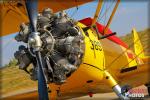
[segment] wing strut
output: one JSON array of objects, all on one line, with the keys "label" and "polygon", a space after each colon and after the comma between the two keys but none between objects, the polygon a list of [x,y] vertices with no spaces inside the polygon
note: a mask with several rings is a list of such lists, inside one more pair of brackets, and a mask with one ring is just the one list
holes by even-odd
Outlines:
[{"label": "wing strut", "polygon": [[99,0],[95,14],[93,19],[92,26],[95,25],[96,22],[101,9],[102,8],[103,0]]},{"label": "wing strut", "polygon": [[108,29],[111,23],[115,13],[117,9],[120,2],[120,0],[117,0],[117,2],[113,10],[109,19],[105,28],[103,32],[105,35],[107,33],[107,29]]}]

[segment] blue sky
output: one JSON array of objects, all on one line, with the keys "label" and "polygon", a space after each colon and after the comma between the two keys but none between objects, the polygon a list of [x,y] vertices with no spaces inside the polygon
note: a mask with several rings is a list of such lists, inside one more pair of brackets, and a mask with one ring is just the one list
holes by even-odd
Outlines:
[{"label": "blue sky", "polygon": [[[122,1],[119,6],[115,15],[110,26],[111,30],[115,32],[120,36],[121,35],[125,35],[125,33],[129,33],[133,27],[137,29],[139,31],[148,28],[149,23],[147,22],[149,21],[148,18],[148,0],[138,1],[136,0],[131,2],[131,1],[122,0]],[[2,66],[9,62],[13,57],[15,51],[17,50],[20,43],[18,43],[13,39],[16,34],[12,34],[14,35],[11,35],[3,37],[0,38],[2,43],[1,42],[2,48],[2,52],[1,58],[2,56],[2,62],[0,66]],[[95,2],[89,3],[81,6],[77,8],[73,8],[66,11],[73,19],[78,20],[88,17],[93,17],[96,9],[97,4],[96,0]],[[113,5],[112,6],[106,15],[99,21],[103,24],[107,24],[106,23],[109,17],[111,12],[114,5],[115,4],[111,1],[112,2],[108,2],[110,0],[106,0],[108,1],[104,3],[103,10],[102,14],[101,12],[101,17],[107,8],[111,5]]]}]

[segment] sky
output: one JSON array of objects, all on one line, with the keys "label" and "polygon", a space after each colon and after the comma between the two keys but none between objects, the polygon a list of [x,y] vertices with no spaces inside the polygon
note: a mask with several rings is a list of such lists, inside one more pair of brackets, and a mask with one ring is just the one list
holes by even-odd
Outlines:
[{"label": "sky", "polygon": [[[129,1],[127,0],[122,0],[117,10],[110,26],[110,28],[113,32],[117,32],[118,37],[119,36],[127,34],[125,33],[130,33],[133,27],[137,29],[137,31],[143,30],[147,28],[148,28],[149,24],[149,18],[148,20],[149,15],[148,10],[150,8],[148,5],[150,4],[149,0],[140,0],[142,1],[136,0]],[[6,36],[4,37],[0,37],[1,47],[1,61],[0,67],[5,65],[6,64],[14,57],[14,53],[18,48],[19,45],[23,43],[17,43],[13,38],[15,37],[16,33],[15,34]],[[66,10],[69,16],[76,20],[79,20],[88,17],[93,17],[96,10],[97,2],[97,1],[89,3],[78,7],[78,11],[77,8],[77,7]],[[100,18],[99,22],[105,25],[106,25],[108,19],[115,4],[116,3],[112,2],[114,0],[106,0],[104,3],[104,5],[101,13],[100,14]],[[106,9],[110,8],[108,9],[106,14],[104,14],[106,10]]]}]

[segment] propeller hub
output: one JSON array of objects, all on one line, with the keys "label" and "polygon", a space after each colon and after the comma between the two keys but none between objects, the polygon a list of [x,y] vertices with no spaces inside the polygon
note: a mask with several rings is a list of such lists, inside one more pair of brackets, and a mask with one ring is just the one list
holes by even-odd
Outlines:
[{"label": "propeller hub", "polygon": [[33,32],[29,37],[28,41],[30,48],[31,46],[34,50],[35,51],[39,51],[42,45],[42,42],[39,35],[39,32]]}]

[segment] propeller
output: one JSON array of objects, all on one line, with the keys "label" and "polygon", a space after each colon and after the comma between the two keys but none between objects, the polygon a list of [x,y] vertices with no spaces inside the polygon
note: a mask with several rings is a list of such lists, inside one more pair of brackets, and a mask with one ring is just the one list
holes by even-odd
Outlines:
[{"label": "propeller", "polygon": [[32,31],[33,32],[37,32],[36,28],[37,24],[37,17],[38,13],[37,8],[37,1],[35,0],[26,0],[26,7],[29,19],[31,25]]},{"label": "propeller", "polygon": [[[49,100],[48,95],[48,93],[46,81],[46,77],[45,77],[43,68],[44,68],[43,64],[42,60],[43,62],[42,58],[41,53],[39,49],[37,49],[36,46],[39,46],[38,48],[41,46],[37,45],[36,45],[35,47],[35,53],[38,66],[38,88],[39,100]],[[38,12],[37,7],[38,3],[37,5],[37,0],[26,0],[26,2],[25,2],[28,15],[31,27],[32,33],[30,34],[34,35],[34,38],[32,39],[35,39],[35,44],[37,44],[41,43],[39,41],[40,38],[39,35],[37,31],[37,18]]]}]

